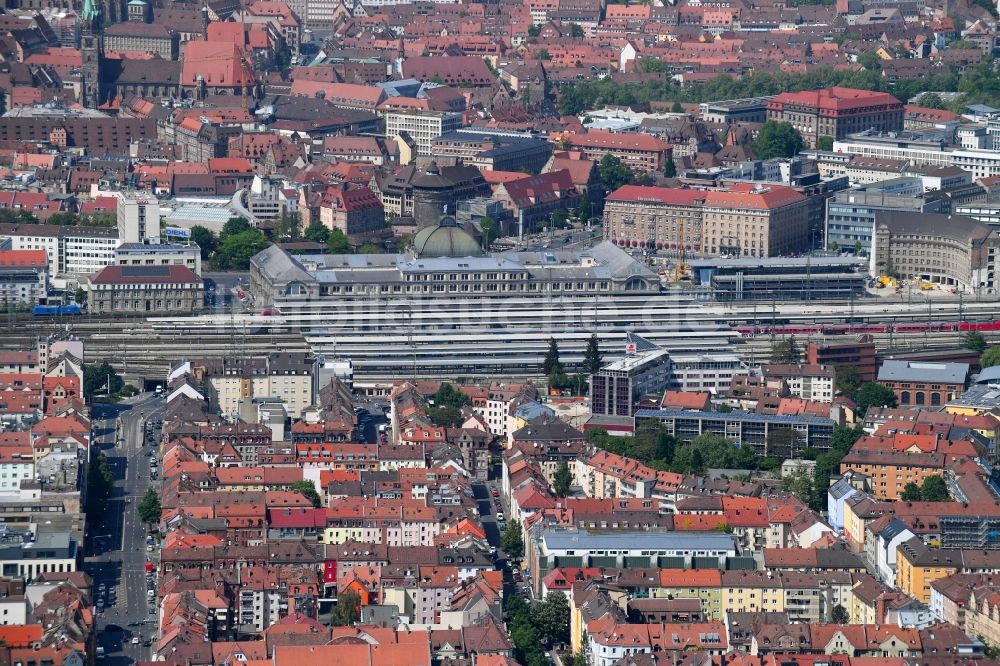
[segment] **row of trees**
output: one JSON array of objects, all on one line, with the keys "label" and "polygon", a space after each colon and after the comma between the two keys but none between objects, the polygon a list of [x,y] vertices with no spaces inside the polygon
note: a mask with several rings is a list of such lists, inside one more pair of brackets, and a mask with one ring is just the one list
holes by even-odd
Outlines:
[{"label": "row of trees", "polygon": [[963,337],[962,347],[980,354],[980,368],[986,368],[1000,365],[1000,345],[989,346],[984,336],[979,331],[968,331]]},{"label": "row of trees", "polygon": [[[708,468],[758,470],[773,470],[781,467],[781,459],[756,455],[752,447],[738,445],[721,436],[707,432],[686,443],[680,442],[666,432],[662,424],[654,421],[645,421],[637,428],[633,437],[621,437],[609,435],[604,429],[596,428],[587,431],[587,440],[595,446],[610,452],[636,459],[658,470],[689,474],[704,474]],[[775,432],[773,444],[777,446],[780,432]]]},{"label": "row of trees", "polygon": [[302,231],[299,213],[284,213],[272,224],[270,241],[260,229],[252,227],[244,217],[233,216],[226,222],[218,236],[207,228],[199,225],[192,227],[191,238],[201,249],[202,260],[207,261],[213,270],[247,270],[253,256],[269,246],[271,241],[284,242],[304,240],[325,244],[327,251],[332,254],[344,254],[354,252],[369,254],[384,253],[384,248],[375,244],[367,244],[355,247],[351,246],[346,235],[338,229],[330,230],[317,219]]},{"label": "row of trees", "polygon": [[550,338],[549,345],[543,361],[543,372],[548,377],[549,385],[553,389],[570,388],[576,388],[578,393],[582,393],[588,382],[587,376],[591,375],[599,371],[601,366],[603,357],[596,334],[592,334],[588,341],[581,364],[578,368],[578,373],[573,376],[568,375],[565,367],[561,360],[558,344],[554,338]]},{"label": "row of trees", "polygon": [[[958,106],[979,103],[1000,107],[1000,73],[994,71],[992,59],[988,58],[979,66],[967,68],[962,74],[953,70],[909,80],[890,82],[881,75],[881,63],[873,52],[862,56],[860,60],[867,67],[860,71],[844,71],[826,67],[815,67],[804,73],[754,73],[735,78],[722,74],[696,86],[682,86],[669,77],[633,83],[625,83],[611,78],[570,83],[560,88],[558,106],[561,114],[578,115],[585,109],[599,108],[605,105],[636,105],[654,101],[661,102],[668,101],[692,103],[775,94],[787,91],[811,90],[833,86],[842,86],[867,90],[890,92],[903,101],[927,91],[958,92],[965,93]],[[636,64],[639,71],[667,73],[669,66],[657,60],[646,58]],[[844,33],[840,39],[849,40],[857,36]]]}]

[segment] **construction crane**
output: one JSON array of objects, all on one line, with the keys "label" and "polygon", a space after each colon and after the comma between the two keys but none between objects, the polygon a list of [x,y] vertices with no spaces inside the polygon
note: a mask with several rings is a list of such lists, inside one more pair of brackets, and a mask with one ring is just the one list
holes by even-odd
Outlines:
[{"label": "construction crane", "polygon": [[675,270],[675,280],[679,281],[683,279],[685,275],[689,273],[689,267],[685,262],[686,256],[684,240],[685,240],[684,227],[684,220],[683,218],[678,221],[677,244],[678,251],[677,258],[677,264]]}]

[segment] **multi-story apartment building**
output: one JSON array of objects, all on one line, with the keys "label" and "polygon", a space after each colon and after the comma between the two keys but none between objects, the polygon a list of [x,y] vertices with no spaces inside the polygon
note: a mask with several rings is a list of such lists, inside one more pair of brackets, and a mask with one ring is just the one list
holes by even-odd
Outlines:
[{"label": "multi-story apartment building", "polygon": [[728,412],[707,412],[672,408],[656,410],[650,409],[640,409],[635,412],[635,424],[638,429],[645,420],[657,420],[665,426],[667,433],[686,443],[708,431],[752,447],[761,455],[784,457],[796,457],[804,448],[813,447],[822,451],[828,451],[835,421],[828,418],[766,415],[740,411]]},{"label": "multi-story apartment building", "polygon": [[662,172],[671,158],[672,146],[667,142],[647,134],[635,133],[621,133],[599,130],[594,130],[581,135],[574,135],[567,138],[571,149],[581,151],[588,159],[598,162],[606,155],[611,155],[617,158],[628,167],[640,173]]},{"label": "multi-story apartment building", "polygon": [[418,155],[425,156],[432,154],[432,144],[433,140],[449,132],[460,129],[464,126],[463,114],[454,112],[429,111],[417,110],[400,111],[389,111],[385,116],[386,128],[386,136],[391,138],[399,136],[405,132],[416,144]]},{"label": "multi-story apartment building", "polygon": [[703,210],[703,233],[702,250],[707,255],[726,255],[763,257],[785,255],[809,249],[809,199],[798,191],[789,187],[774,185],[765,187],[740,183],[733,184],[729,190],[706,192]]},{"label": "multi-story apartment building", "polygon": [[698,252],[702,251],[702,210],[707,192],[688,189],[629,185],[625,185],[608,195],[604,201],[605,237],[620,245],[630,247],[642,247],[669,253],[672,249],[676,254],[681,247]]},{"label": "multi-story apartment building", "polygon": [[797,129],[809,147],[815,147],[818,138],[827,136],[836,140],[843,138],[849,134],[873,129],[882,133],[903,130],[904,104],[888,93],[876,92],[838,87],[819,90],[781,93],[767,103],[767,120],[790,123]]},{"label": "multi-story apartment building", "polygon": [[820,365],[798,364],[796,365],[772,365],[764,366],[763,371],[764,378],[784,380],[791,394],[806,400],[827,403],[832,403],[834,392],[834,382],[836,374],[833,368]]},{"label": "multi-story apartment building", "polygon": [[239,412],[239,403],[243,398],[264,397],[280,397],[285,403],[290,417],[299,418],[303,409],[312,405],[314,400],[312,375],[313,359],[302,353],[287,353],[275,352],[266,356],[255,358],[204,359],[191,362],[191,371],[197,379],[206,381],[209,388],[209,400],[212,407],[224,415],[235,418]]},{"label": "multi-story apartment building", "polygon": [[356,245],[391,236],[391,230],[386,224],[383,203],[369,187],[348,188],[343,186],[338,188],[331,188],[324,194],[320,207],[320,220],[327,228],[340,230],[346,235],[350,243]]},{"label": "multi-story apartment building", "polygon": [[115,263],[115,250],[120,244],[117,230],[110,227],[95,227],[37,224],[0,224],[0,238],[5,237],[11,240],[11,250],[44,250],[47,254],[50,275],[70,275],[83,276],[90,275],[107,266]]},{"label": "multi-story apartment building", "polygon": [[941,475],[945,468],[945,456],[938,453],[916,453],[905,451],[884,451],[865,449],[851,450],[841,461],[840,469],[841,473],[852,472],[865,475],[870,479],[871,490],[874,497],[884,500],[897,500],[908,483],[922,484],[926,477],[933,475]]},{"label": "multi-story apartment building", "polygon": [[22,304],[32,305],[46,297],[48,284],[48,257],[46,251],[40,250],[0,250],[0,303],[5,305]]}]

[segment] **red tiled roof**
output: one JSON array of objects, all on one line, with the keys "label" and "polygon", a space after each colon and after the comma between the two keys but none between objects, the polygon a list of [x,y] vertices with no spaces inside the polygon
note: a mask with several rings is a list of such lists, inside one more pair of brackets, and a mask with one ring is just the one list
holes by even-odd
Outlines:
[{"label": "red tiled roof", "polygon": [[0,250],[0,267],[20,267],[45,268],[48,264],[46,251],[42,250]]},{"label": "red tiled roof", "polygon": [[706,197],[706,192],[697,190],[637,185],[623,185],[608,196],[605,201],[638,202],[654,202],[671,205],[697,206],[703,203]]},{"label": "red tiled roof", "polygon": [[817,90],[796,92],[787,92],[777,95],[769,104],[769,108],[776,108],[781,109],[785,104],[806,106],[831,111],[843,111],[877,105],[901,105],[900,101],[888,93],[870,91],[838,87]]},{"label": "red tiled roof", "polygon": [[201,283],[201,278],[188,267],[176,265],[162,266],[132,266],[112,265],[104,268],[97,273],[90,277],[91,284],[120,284],[127,283],[150,284]]}]

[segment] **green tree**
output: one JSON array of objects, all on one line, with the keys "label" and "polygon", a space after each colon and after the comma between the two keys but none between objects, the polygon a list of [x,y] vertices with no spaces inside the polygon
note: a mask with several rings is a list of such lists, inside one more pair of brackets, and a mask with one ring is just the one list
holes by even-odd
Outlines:
[{"label": "green tree", "polygon": [[87,295],[85,291],[81,287],[77,287],[74,293],[74,302],[79,305],[81,305],[85,303],[87,299]]},{"label": "green tree", "polygon": [[585,37],[585,34],[583,29],[579,24],[575,23],[570,23],[570,35],[572,38],[581,39]]},{"label": "green tree", "polygon": [[251,230],[252,228],[248,220],[239,216],[234,216],[229,218],[224,225],[219,237],[220,242],[225,240],[228,237]]},{"label": "green tree", "polygon": [[849,365],[840,365],[835,367],[836,377],[835,382],[837,390],[844,395],[852,397],[856,395],[858,389],[863,382],[862,376],[860,372],[855,366]]},{"label": "green tree", "polygon": [[524,553],[524,545],[521,527],[517,522],[512,520],[506,527],[501,537],[501,549],[508,555],[515,560],[523,557]]},{"label": "green tree", "polygon": [[553,484],[553,494],[558,498],[566,498],[570,493],[570,488],[572,483],[573,477],[572,473],[569,468],[568,463],[564,460],[558,466],[554,475]]},{"label": "green tree", "polygon": [[536,51],[534,55],[534,60],[544,61],[548,61],[552,59],[552,57],[548,50],[543,48]]},{"label": "green tree", "polygon": [[995,345],[986,349],[980,356],[980,367],[985,368],[1000,365],[1000,345]]},{"label": "green tree", "polygon": [[878,55],[873,51],[868,51],[858,56],[858,63],[867,70],[876,73],[881,71],[881,61]]},{"label": "green tree", "polygon": [[538,37],[541,31],[542,26],[538,25],[531,25],[528,29],[528,35],[530,38],[534,38]]},{"label": "green tree", "polygon": [[962,348],[970,350],[975,352],[981,354],[987,349],[987,342],[984,336],[979,331],[971,330],[965,333],[962,340]]},{"label": "green tree", "polygon": [[636,429],[633,436],[632,449],[632,457],[650,466],[666,468],[674,459],[677,446],[677,440],[668,434],[663,424],[655,420],[643,420]]},{"label": "green tree", "polygon": [[456,390],[448,383],[442,383],[433,398],[434,404],[427,409],[427,414],[436,425],[447,427],[459,427],[464,420],[463,416],[462,407],[471,403],[470,397],[461,392]]},{"label": "green tree", "polygon": [[103,507],[108,497],[110,497],[113,490],[115,477],[105,453],[101,452],[97,456],[89,471],[88,480],[88,502],[94,502],[94,507],[99,506]]},{"label": "green tree", "polygon": [[944,110],[948,107],[938,93],[931,92],[920,95],[917,104],[922,107]]},{"label": "green tree", "polygon": [[159,523],[162,515],[162,508],[158,493],[150,487],[144,495],[137,506],[137,512],[141,522],[150,525],[155,525]]},{"label": "green tree", "polygon": [[568,216],[566,211],[560,208],[553,211],[550,218],[553,227],[557,229],[565,227],[567,222]]},{"label": "green tree", "polygon": [[542,643],[547,647],[551,648],[555,645],[568,643],[570,638],[570,611],[567,596],[560,592],[549,592],[542,601],[536,603],[531,612],[532,618]]},{"label": "green tree", "polygon": [[785,122],[767,121],[760,130],[756,139],[753,144],[753,148],[758,159],[786,158],[794,156],[803,149],[804,143],[798,132],[791,123]]},{"label": "green tree", "polygon": [[821,510],[827,507],[827,492],[830,485],[831,478],[839,472],[840,461],[853,446],[859,438],[865,434],[861,426],[850,427],[835,425],[831,437],[830,450],[816,457],[816,465],[813,484],[814,496],[810,506],[816,510]]},{"label": "green tree", "polygon": [[590,666],[590,661],[589,654],[586,649],[582,649],[574,655],[572,661],[571,666]]},{"label": "green tree", "polygon": [[802,355],[801,349],[798,344],[793,334],[787,338],[776,341],[771,352],[771,362],[777,364],[796,364],[800,362]]},{"label": "green tree", "polygon": [[327,243],[327,252],[330,254],[349,254],[351,250],[347,237],[340,229],[335,228],[329,231]]},{"label": "green tree", "polygon": [[304,238],[307,240],[318,243],[326,244],[329,237],[330,231],[320,220],[316,219],[311,221],[304,231]]},{"label": "green tree", "polygon": [[601,159],[598,166],[599,171],[604,187],[607,192],[612,192],[625,184],[632,182],[634,178],[632,171],[618,158],[610,154],[606,154]]},{"label": "green tree", "polygon": [[951,500],[946,483],[941,475],[934,474],[925,478],[920,489],[920,499],[929,502],[945,502]]},{"label": "green tree", "polygon": [[299,213],[282,212],[272,225],[272,239],[276,242],[298,240],[301,236],[301,219]]},{"label": "green tree", "polygon": [[921,488],[916,482],[908,482],[904,487],[900,495],[900,499],[907,502],[920,501],[922,497]]},{"label": "green tree", "polygon": [[191,241],[199,246],[202,260],[207,260],[213,255],[217,248],[218,244],[217,240],[212,231],[203,226],[196,225],[191,228]]},{"label": "green tree", "polygon": [[756,469],[763,460],[757,457],[751,448],[738,446],[724,437],[711,433],[704,433],[686,444],[682,444],[676,447],[671,468],[675,472],[682,473],[703,474],[707,468],[738,469]]},{"label": "green tree", "polygon": [[866,382],[859,387],[856,400],[859,413],[864,414],[870,407],[897,407],[897,398],[892,390],[881,385],[876,382]]},{"label": "green tree", "polygon": [[295,481],[290,487],[290,491],[297,492],[302,495],[312,503],[314,508],[317,508],[321,506],[321,499],[313,483],[307,480]]},{"label": "green tree", "polygon": [[560,359],[558,345],[554,338],[550,338],[549,346],[543,361],[543,373],[548,376],[552,375],[555,372],[563,372],[563,367]]},{"label": "green tree", "polygon": [[816,149],[823,151],[828,151],[829,152],[833,150],[834,139],[830,136],[824,135],[817,138],[816,145]]},{"label": "green tree", "polygon": [[83,391],[85,398],[92,399],[100,395],[117,394],[125,383],[112,366],[105,361],[98,365],[84,365]]},{"label": "green tree", "polygon": [[357,248],[357,252],[360,254],[384,254],[385,252],[384,248],[380,246],[373,243],[366,243]]},{"label": "green tree", "polygon": [[684,111],[682,106],[679,101],[674,101],[671,107],[671,113],[683,113]]},{"label": "green tree", "polygon": [[673,159],[669,159],[666,163],[664,171],[664,175],[668,178],[673,178],[677,176],[677,169]]},{"label": "green tree", "polygon": [[249,269],[251,258],[268,247],[269,243],[263,233],[258,229],[251,229],[230,235],[224,237],[212,259],[213,266],[220,270],[245,270]]},{"label": "green tree", "polygon": [[482,245],[484,249],[488,249],[490,245],[498,236],[498,225],[497,221],[487,215],[480,220],[480,229],[482,236]]},{"label": "green tree", "polygon": [[436,406],[445,406],[462,407],[472,403],[468,395],[456,389],[448,382],[443,382],[435,393],[433,399]]},{"label": "green tree", "polygon": [[584,189],[581,196],[580,202],[576,210],[576,217],[582,222],[586,222],[591,218],[592,210],[589,193],[587,189]]},{"label": "green tree", "polygon": [[351,626],[360,619],[360,606],[361,600],[358,594],[352,590],[348,590],[340,595],[337,600],[337,604],[333,609],[331,613],[331,623],[335,626]]},{"label": "green tree", "polygon": [[837,604],[832,608],[830,618],[832,623],[837,624],[848,624],[850,621],[850,617],[846,608],[842,604]]},{"label": "green tree", "polygon": [[591,375],[596,373],[600,370],[602,363],[602,354],[599,347],[599,342],[596,334],[592,334],[588,340],[587,346],[585,350],[582,365],[583,372]]},{"label": "green tree", "polygon": [[810,503],[814,494],[814,478],[812,474],[808,473],[800,473],[798,474],[792,474],[782,477],[780,483],[781,490],[792,493],[796,498],[805,503]]}]

